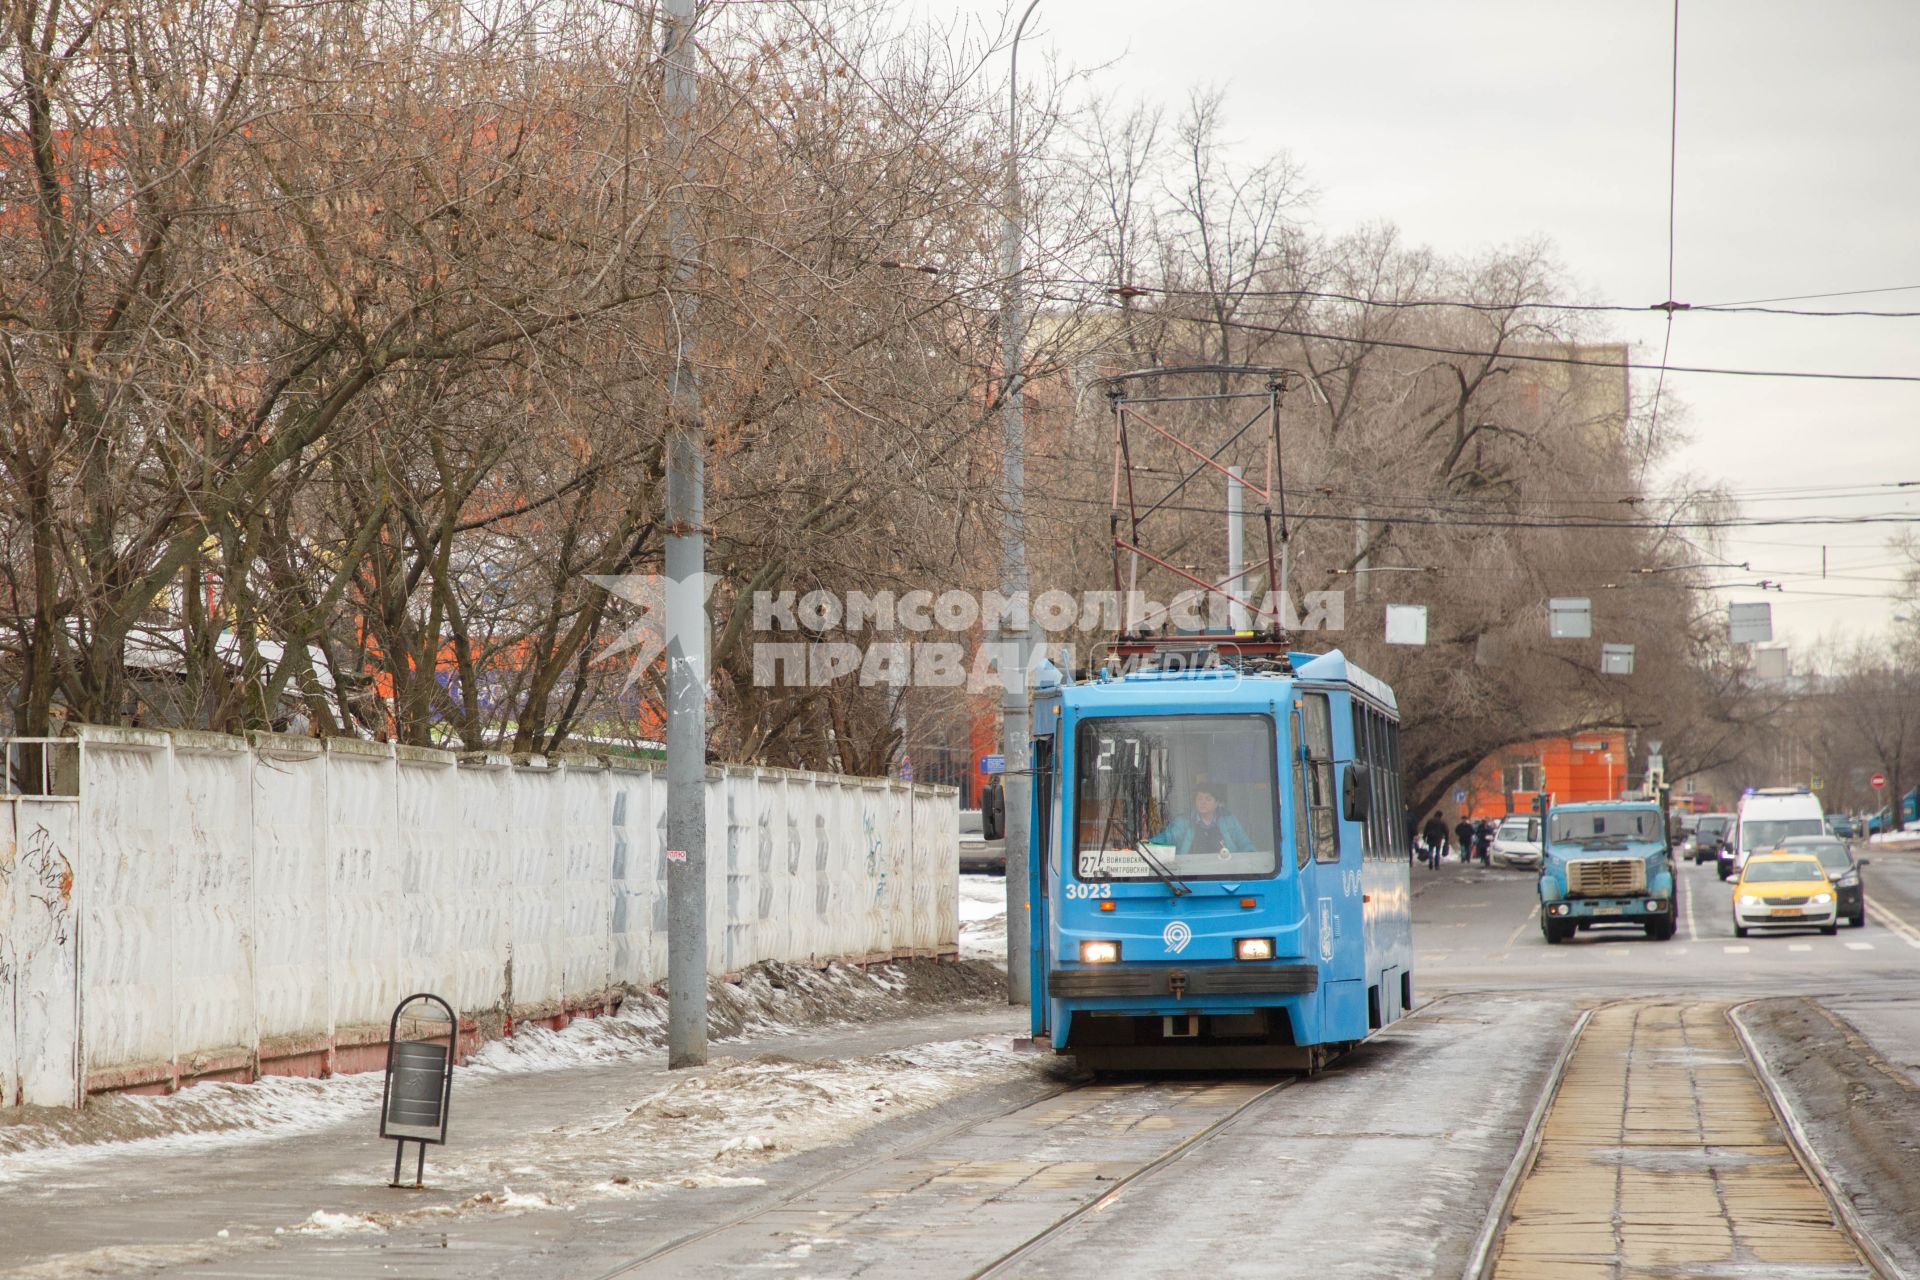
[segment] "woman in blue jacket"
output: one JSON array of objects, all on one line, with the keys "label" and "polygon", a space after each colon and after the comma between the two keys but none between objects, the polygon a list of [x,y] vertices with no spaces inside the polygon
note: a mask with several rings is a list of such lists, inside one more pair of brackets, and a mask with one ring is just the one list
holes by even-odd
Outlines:
[{"label": "woman in blue jacket", "polygon": [[1218,798],[1210,788],[1202,784],[1193,790],[1193,813],[1175,818],[1151,843],[1173,844],[1176,856],[1229,852],[1249,852],[1255,848],[1239,820],[1221,807]]}]

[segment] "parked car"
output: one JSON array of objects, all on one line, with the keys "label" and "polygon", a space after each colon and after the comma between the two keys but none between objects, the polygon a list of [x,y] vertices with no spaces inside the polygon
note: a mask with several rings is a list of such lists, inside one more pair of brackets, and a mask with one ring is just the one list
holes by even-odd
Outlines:
[{"label": "parked car", "polygon": [[1836,891],[1838,916],[1857,928],[1865,924],[1865,900],[1862,868],[1870,864],[1870,859],[1855,856],[1851,848],[1840,839],[1817,837],[1790,838],[1782,844],[1779,851],[1813,855],[1818,859]]},{"label": "parked car", "polygon": [[1744,862],[1733,890],[1734,934],[1745,938],[1754,927],[1817,927],[1828,936],[1837,933],[1838,913],[1835,888],[1817,858],[1803,853],[1752,851]]},{"label": "parked car", "polygon": [[1004,839],[989,839],[985,833],[986,814],[979,810],[961,810],[959,816],[958,847],[959,870],[964,873],[1004,874],[1006,856]]},{"label": "parked car", "polygon": [[1492,865],[1533,869],[1540,867],[1542,855],[1539,817],[1535,815],[1515,814],[1503,819],[1495,830],[1489,849],[1489,858]]},{"label": "parked car", "polygon": [[1002,839],[1005,834],[1005,798],[1003,784],[998,775],[989,778],[982,788],[980,810],[982,817],[982,834],[987,841]]},{"label": "parked car", "polygon": [[1689,859],[1697,865],[1715,858],[1727,839],[1734,822],[1734,815],[1725,813],[1698,814],[1698,821],[1679,848],[1679,856]]}]

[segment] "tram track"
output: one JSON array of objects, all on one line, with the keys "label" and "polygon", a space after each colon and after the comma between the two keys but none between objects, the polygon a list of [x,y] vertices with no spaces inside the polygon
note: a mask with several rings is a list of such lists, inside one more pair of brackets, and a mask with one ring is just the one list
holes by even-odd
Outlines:
[{"label": "tram track", "polygon": [[1747,1002],[1728,1009],[1726,1017],[1747,1058],[1802,1170],[1822,1190],[1836,1219],[1878,1276],[1886,1280],[1908,1280],[1908,1275],[1874,1239],[1825,1161],[1821,1158],[1779,1080],[1760,1051],[1741,1014],[1754,1002]]},{"label": "tram track", "polygon": [[1029,1239],[969,1274],[968,1280],[983,1280],[1008,1274],[1015,1265],[1031,1257],[1086,1216],[1110,1206],[1130,1187],[1159,1171],[1179,1163],[1231,1129],[1236,1122],[1265,1099],[1302,1081],[1307,1077],[1295,1076],[1278,1081],[1248,1099],[1214,1124],[1186,1138],[1178,1145],[1118,1180],[1101,1196],[1078,1207]]},{"label": "tram track", "polygon": [[[1462,1276],[1464,1280],[1521,1280],[1584,1259],[1634,1273],[1656,1267],[1796,1261],[1835,1268],[1826,1274],[1905,1278],[1873,1239],[1816,1152],[1739,1015],[1744,1004],[1625,999],[1601,1003],[1583,1013],[1544,1087]],[[1691,1136],[1672,1123],[1690,1104],[1699,1126]],[[1596,1186],[1611,1186],[1611,1202],[1594,1201]],[[1780,1180],[1782,1165],[1800,1173],[1797,1183]],[[1827,1228],[1813,1225],[1816,1204],[1830,1220]],[[1662,1208],[1650,1218],[1647,1205],[1657,1198]]]},{"label": "tram track", "polygon": [[1526,1123],[1514,1157],[1500,1183],[1469,1258],[1462,1280],[1483,1280],[1490,1268],[1495,1245],[1506,1222],[1521,1181],[1537,1156],[1546,1116],[1558,1094],[1568,1064],[1581,1035],[1593,1015],[1592,1009],[1582,1011],[1569,1032]]},{"label": "tram track", "polygon": [[[845,1171],[835,1168],[807,1181],[769,1204],[763,1204],[702,1229],[685,1234],[603,1272],[596,1273],[587,1280],[618,1280],[703,1242],[720,1236],[770,1212],[788,1208],[842,1178]],[[1038,1096],[1026,1096],[985,1116],[975,1116],[945,1127],[906,1144],[897,1150],[898,1155],[916,1155],[932,1149],[980,1126],[1087,1087],[1090,1082],[1070,1082],[1045,1091]]]},{"label": "tram track", "polygon": [[[1028,1218],[1016,1228],[1018,1243],[952,1274],[983,1277],[1005,1275],[1088,1214],[1110,1204],[1130,1187],[1196,1154],[1266,1100],[1309,1077],[1295,1075],[1264,1083],[1257,1078],[1074,1082],[948,1126],[891,1150],[885,1160],[850,1173],[844,1167],[810,1179],[775,1199],[680,1236],[592,1275],[586,1280],[614,1280],[651,1275],[702,1274],[732,1270],[800,1232],[794,1225],[822,1212],[818,1205],[870,1199],[870,1213],[881,1217],[915,1194],[931,1194],[936,1184],[966,1181],[970,1169],[989,1185],[994,1179],[981,1168],[997,1160],[954,1156],[984,1142],[1009,1162],[1029,1161],[1033,1185],[1046,1184],[1052,1171],[1072,1168],[1082,1175],[1074,1185],[1087,1193],[1063,1213],[1049,1213],[1043,1226]],[[1125,1171],[1104,1160],[1095,1174],[1090,1161],[1039,1154],[1045,1148],[1072,1147],[1086,1138],[1079,1130],[1107,1131],[1168,1135],[1172,1144]],[[856,1248],[861,1239],[884,1237],[889,1226],[857,1211],[850,1221],[819,1227],[839,1244]],[[906,1182],[874,1185],[874,1170],[882,1164],[913,1170]],[[1018,1152],[991,1137],[995,1130],[1031,1126]],[[1017,1192],[1001,1203],[1028,1206],[1033,1198]],[[1222,1106],[1227,1109],[1216,1117],[1199,1114]],[[1246,1097],[1233,1097],[1233,1090],[1254,1088]],[[1181,1123],[1198,1126],[1176,1137]],[[854,1258],[848,1257],[848,1272],[859,1269]],[[942,1205],[937,1197],[931,1207],[937,1217]]]}]

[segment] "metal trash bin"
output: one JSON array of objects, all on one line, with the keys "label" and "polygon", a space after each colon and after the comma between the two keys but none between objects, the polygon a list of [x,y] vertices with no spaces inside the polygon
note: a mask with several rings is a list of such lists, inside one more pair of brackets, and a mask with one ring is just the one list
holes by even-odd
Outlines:
[{"label": "metal trash bin", "polygon": [[[425,1146],[429,1143],[445,1144],[450,1105],[453,1058],[458,1036],[458,1020],[447,1001],[426,992],[407,997],[396,1007],[389,1028],[389,1054],[383,1090],[380,1136],[397,1141],[392,1187],[401,1187],[400,1174],[406,1142],[413,1141],[420,1145],[414,1187],[423,1187]],[[404,1018],[414,1022],[444,1022],[445,1044],[432,1040],[400,1039],[400,1029]],[[408,1014],[410,1006],[423,1003],[439,1006],[440,1014],[429,1017],[425,1012]]]}]

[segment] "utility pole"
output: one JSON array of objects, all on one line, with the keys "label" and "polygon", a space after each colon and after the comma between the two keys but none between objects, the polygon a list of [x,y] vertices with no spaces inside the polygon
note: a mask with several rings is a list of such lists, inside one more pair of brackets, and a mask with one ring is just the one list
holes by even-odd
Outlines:
[{"label": "utility pole", "polygon": [[[1232,465],[1227,482],[1227,588],[1231,595],[1243,599],[1249,595],[1244,578],[1246,570],[1244,551],[1244,508],[1242,468]],[[1246,607],[1237,600],[1229,599],[1230,627],[1236,632],[1248,630],[1251,624]]]},{"label": "utility pole", "polygon": [[1370,566],[1366,553],[1369,537],[1367,508],[1363,506],[1357,509],[1358,518],[1355,522],[1355,566],[1353,574],[1356,600],[1363,600],[1367,598],[1368,573]]},{"label": "utility pole", "polygon": [[[1018,159],[1020,146],[1017,60],[1020,37],[1039,0],[1031,0],[1016,27],[1011,48],[1003,230],[1003,283],[1000,324],[1003,349],[1003,590],[1010,600],[1024,601],[1030,587],[1024,518],[1024,475],[1022,237],[1022,202]],[[1026,662],[1031,635],[1030,610],[1015,606],[1027,615],[1025,627],[1002,629],[1003,654],[1012,656],[1003,666],[1003,723],[1008,991],[1011,1006],[1030,1003],[1029,926],[1029,817],[1033,780],[1027,772],[1029,725]]]},{"label": "utility pole", "polygon": [[705,772],[708,635],[705,598],[702,407],[691,361],[691,335],[696,306],[691,288],[696,252],[686,201],[694,179],[692,156],[696,87],[691,40],[696,0],[666,0],[663,9],[664,103],[669,154],[677,156],[681,172],[672,192],[667,221],[676,282],[671,296],[675,347],[667,444],[665,588],[667,680],[667,727],[668,1057],[670,1069],[699,1066],[707,1062],[708,1022],[707,1000]]}]

